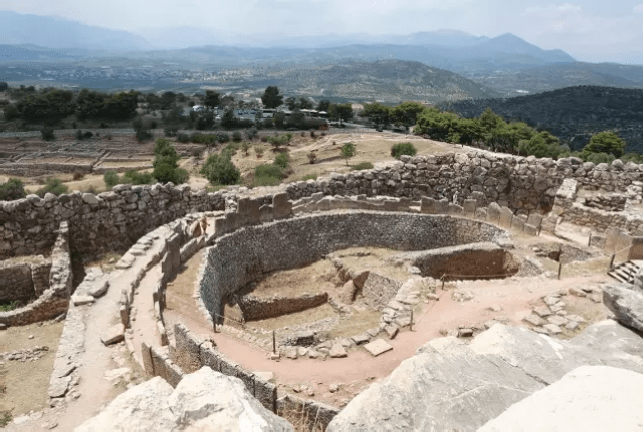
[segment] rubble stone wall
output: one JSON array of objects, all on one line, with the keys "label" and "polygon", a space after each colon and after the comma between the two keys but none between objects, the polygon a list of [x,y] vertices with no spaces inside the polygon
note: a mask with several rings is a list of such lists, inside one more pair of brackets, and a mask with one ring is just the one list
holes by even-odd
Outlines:
[{"label": "rubble stone wall", "polygon": [[43,261],[29,262],[17,262],[10,260],[0,261],[0,302],[18,301],[26,301],[40,296],[49,286],[49,277],[51,269],[51,260],[43,258]]},{"label": "rubble stone wall", "polygon": [[58,231],[58,235],[51,254],[51,268],[49,280],[49,287],[33,302],[24,307],[7,312],[0,312],[0,322],[9,326],[25,325],[54,318],[67,311],[72,288],[72,282],[73,278],[69,245],[69,227],[67,222],[62,222]]},{"label": "rubble stone wall", "polygon": [[249,283],[257,280],[265,273],[299,267],[317,261],[330,252],[350,247],[381,247],[402,250],[421,250],[484,241],[494,241],[506,238],[506,231],[481,221],[440,215],[409,214],[386,212],[352,211],[354,212],[305,215],[255,226],[244,227],[216,239],[214,245],[206,250],[198,281],[201,298],[211,317],[220,314],[223,300]]},{"label": "rubble stone wall", "polygon": [[303,311],[309,309],[325,304],[328,300],[328,293],[321,293],[312,295],[306,294],[295,297],[286,297],[260,298],[250,294],[240,297],[237,303],[241,310],[245,322],[249,321],[266,319]]}]

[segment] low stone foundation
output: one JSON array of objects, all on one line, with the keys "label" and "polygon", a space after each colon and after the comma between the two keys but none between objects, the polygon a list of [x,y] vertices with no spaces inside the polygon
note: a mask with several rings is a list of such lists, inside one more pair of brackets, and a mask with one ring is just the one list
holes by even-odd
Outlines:
[{"label": "low stone foundation", "polygon": [[237,303],[241,310],[243,321],[247,322],[272,318],[288,314],[299,312],[319,306],[328,302],[328,293],[319,293],[321,294],[310,295],[306,294],[296,297],[275,297],[268,299],[259,298],[251,294],[243,296],[238,299]]}]

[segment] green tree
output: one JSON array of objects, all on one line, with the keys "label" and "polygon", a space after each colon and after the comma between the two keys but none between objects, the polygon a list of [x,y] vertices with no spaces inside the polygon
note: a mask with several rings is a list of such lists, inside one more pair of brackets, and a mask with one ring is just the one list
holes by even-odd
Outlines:
[{"label": "green tree", "polygon": [[363,115],[369,119],[376,129],[380,130],[385,128],[391,123],[390,112],[390,108],[387,106],[376,102],[371,104],[364,104],[364,110]]},{"label": "green tree", "polygon": [[344,104],[334,104],[330,106],[330,117],[343,123],[344,121],[348,121],[352,118],[354,114],[352,108],[352,106],[349,102]]},{"label": "green tree", "polygon": [[348,160],[356,155],[356,148],[354,143],[350,142],[348,142],[341,147],[341,154],[342,156],[345,160],[347,167],[348,165]]},{"label": "green tree", "polygon": [[221,126],[227,129],[231,129],[232,128],[236,125],[237,121],[236,117],[234,115],[234,110],[230,109],[226,109],[222,117],[221,118]]},{"label": "green tree", "polygon": [[596,134],[591,138],[589,143],[584,148],[582,153],[586,155],[592,153],[605,153],[613,155],[617,158],[623,155],[626,144],[619,136],[612,132],[601,132]]},{"label": "green tree", "polygon": [[313,107],[313,103],[308,99],[304,97],[300,97],[298,101],[297,106],[300,109],[312,109]]},{"label": "green tree", "polygon": [[119,177],[117,173],[114,171],[109,171],[105,172],[104,177],[104,181],[107,187],[111,188],[116,185],[117,185],[119,181]]},{"label": "green tree", "polygon": [[0,92],[4,92],[5,91],[9,88],[8,83],[4,81],[0,81]]},{"label": "green tree", "polygon": [[41,135],[43,140],[46,141],[51,141],[55,140],[55,136],[53,127],[46,126],[41,129]]},{"label": "green tree", "polygon": [[322,100],[317,104],[316,109],[318,111],[323,111],[328,113],[330,105],[330,101],[326,100]]},{"label": "green tree", "polygon": [[418,115],[425,111],[426,107],[421,104],[417,102],[405,102],[391,109],[391,116],[393,121],[408,128],[416,124]]},{"label": "green tree", "polygon": [[297,107],[297,101],[294,97],[290,96],[284,100],[284,104],[288,107],[289,110],[295,110]]},{"label": "green tree", "polygon": [[520,141],[519,146],[518,147],[521,155],[532,155],[539,158],[547,157],[556,158],[560,155],[561,151],[558,140],[556,139],[547,132],[541,132],[530,139]]},{"label": "green tree", "polygon": [[206,92],[205,97],[203,102],[205,106],[211,108],[215,108],[219,106],[220,102],[220,93],[215,91],[210,90],[206,90]]},{"label": "green tree", "polygon": [[278,87],[274,86],[268,86],[265,90],[261,98],[263,104],[265,108],[271,109],[276,108],[282,104],[283,100],[283,96],[280,95]]}]

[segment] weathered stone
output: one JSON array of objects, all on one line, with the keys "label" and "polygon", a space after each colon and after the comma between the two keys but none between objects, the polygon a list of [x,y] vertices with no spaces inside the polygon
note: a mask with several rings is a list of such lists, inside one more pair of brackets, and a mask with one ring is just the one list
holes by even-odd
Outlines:
[{"label": "weathered stone", "polygon": [[358,335],[351,337],[351,338],[356,345],[361,345],[366,343],[370,340],[370,336],[368,334],[364,333],[359,335]]},{"label": "weathered stone", "polygon": [[120,342],[124,340],[124,325],[119,323],[113,326],[101,335],[101,340],[104,345],[109,345]]},{"label": "weathered stone", "polygon": [[508,431],[574,431],[605,430],[623,431],[640,429],[643,424],[643,398],[640,389],[643,384],[643,375],[634,372],[612,367],[600,366],[583,366],[568,373],[558,381],[509,407],[506,411],[480,428],[477,432]]},{"label": "weathered stone", "polygon": [[615,284],[603,287],[603,297],[605,306],[615,314],[617,321],[626,326],[637,330],[643,332],[643,293],[633,290],[629,284]]},{"label": "weathered stone", "polygon": [[540,316],[533,314],[531,314],[523,318],[523,321],[535,326],[542,326],[548,322],[544,321]]},{"label": "weathered stone", "polygon": [[372,356],[376,357],[384,353],[393,349],[393,347],[382,339],[377,339],[363,346]]},{"label": "weathered stone", "polygon": [[343,346],[337,343],[330,348],[329,355],[332,358],[338,358],[347,357],[347,353]]},{"label": "weathered stone", "polygon": [[399,328],[396,326],[392,324],[391,324],[384,326],[384,331],[386,332],[388,336],[391,340],[395,338],[397,335],[399,331]]},{"label": "weathered stone", "polygon": [[546,324],[542,326],[550,335],[554,335],[562,333],[562,331],[558,325],[552,324]]}]

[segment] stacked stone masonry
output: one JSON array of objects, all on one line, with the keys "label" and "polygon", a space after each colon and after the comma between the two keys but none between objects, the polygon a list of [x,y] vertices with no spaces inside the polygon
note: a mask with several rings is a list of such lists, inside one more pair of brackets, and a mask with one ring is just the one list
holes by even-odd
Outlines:
[{"label": "stacked stone masonry", "polygon": [[[320,193],[324,195],[373,196],[381,195],[419,199],[423,197],[442,199],[464,208],[465,200],[476,200],[476,207],[483,207],[494,201],[513,210],[548,212],[552,206],[556,192],[565,178],[575,179],[583,188],[601,190],[605,192],[625,192],[632,184],[643,181],[643,165],[615,161],[611,165],[586,163],[574,157],[556,160],[518,157],[479,151],[471,154],[455,154],[407,157],[384,168],[341,174],[332,174],[330,178],[289,184],[284,188],[289,199],[294,200]],[[88,253],[111,249],[125,250],[144,234],[163,224],[189,213],[225,209],[226,196],[235,194],[226,192],[208,193],[204,191],[192,192],[187,186],[157,185],[151,186],[117,186],[111,191],[96,195],[76,192],[58,197],[50,195],[42,199],[34,195],[21,200],[2,202],[0,213],[0,258],[16,255],[37,254],[52,246],[55,236],[54,232],[61,221],[69,221],[72,235],[71,244],[73,251]],[[271,193],[259,200],[264,213],[270,211]],[[636,228],[643,231],[643,223],[636,223]]]}]

